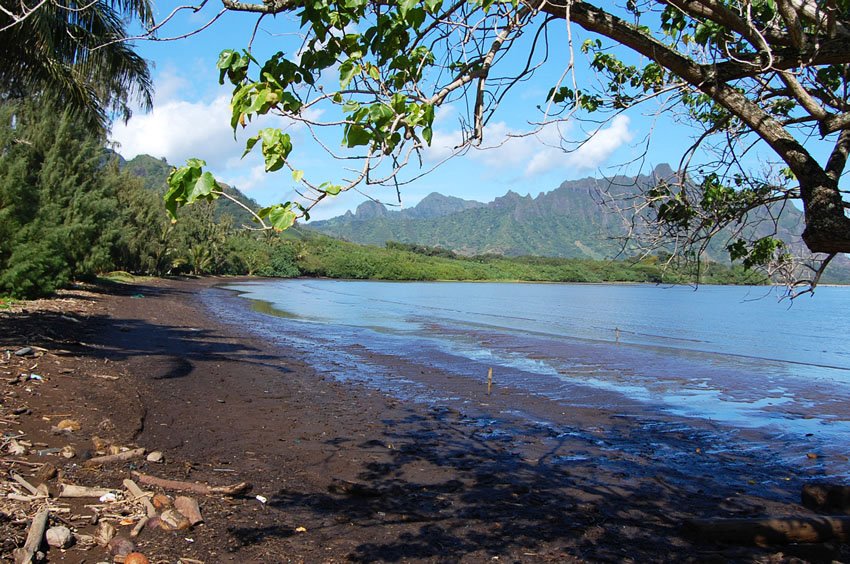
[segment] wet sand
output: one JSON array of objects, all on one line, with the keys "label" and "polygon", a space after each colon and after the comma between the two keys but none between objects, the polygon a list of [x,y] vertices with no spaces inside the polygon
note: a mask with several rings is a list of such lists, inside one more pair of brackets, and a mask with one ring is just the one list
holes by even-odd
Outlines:
[{"label": "wet sand", "polygon": [[[570,410],[507,387],[470,390],[468,382],[437,373],[427,375],[436,384],[479,399],[463,407],[402,401],[353,382],[342,383],[311,368],[308,358],[212,318],[197,295],[216,280],[156,281],[99,293],[95,312],[85,320],[85,345],[63,344],[83,364],[107,365],[122,378],[99,394],[90,394],[91,382],[68,378],[60,383],[67,398],[51,398],[51,410],[80,408],[73,401],[88,393],[87,412],[107,414],[125,440],[166,453],[166,465],[143,464],[141,470],[159,475],[215,483],[249,480],[255,488],[246,498],[204,500],[205,523],[186,541],[186,534],[152,534],[139,540],[151,561],[186,556],[213,562],[386,562],[757,561],[782,561],[797,553],[811,561],[849,558],[845,547],[741,547],[712,544],[684,536],[681,526],[688,518],[809,514],[797,503],[804,476],[765,457],[763,451],[714,452],[704,430],[659,418],[623,417],[619,410],[590,408],[586,397]],[[545,414],[546,424],[505,414],[511,410]],[[389,356],[380,362],[399,371],[418,370]],[[77,439],[82,442],[97,432],[94,414]],[[100,479],[121,481],[119,475],[106,472]],[[63,329],[82,334],[73,323]]]}]

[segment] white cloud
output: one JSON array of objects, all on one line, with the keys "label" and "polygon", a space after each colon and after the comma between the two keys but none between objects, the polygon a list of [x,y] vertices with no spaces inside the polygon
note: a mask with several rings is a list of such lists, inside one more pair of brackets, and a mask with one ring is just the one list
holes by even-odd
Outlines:
[{"label": "white cloud", "polygon": [[[491,123],[484,129],[485,139],[481,147],[471,149],[468,153],[468,158],[482,162],[489,168],[517,170],[528,177],[562,169],[577,170],[594,170],[603,164],[618,148],[632,140],[633,134],[629,128],[630,122],[628,116],[618,115],[610,123],[580,144],[569,139],[575,137],[570,124],[558,123],[547,124],[535,133],[525,135],[511,128],[504,122]],[[460,129],[448,130],[437,129],[432,144],[426,153],[429,162],[438,162],[452,155],[463,140]]]},{"label": "white cloud", "polygon": [[239,143],[234,140],[229,121],[230,112],[228,96],[220,96],[209,102],[192,102],[176,99],[159,104],[148,114],[134,116],[127,124],[117,123],[113,126],[112,139],[120,144],[118,152],[128,159],[140,154],[149,154],[156,157],[165,157],[171,164],[180,164],[190,157],[202,158],[210,164],[224,162],[239,150]]}]

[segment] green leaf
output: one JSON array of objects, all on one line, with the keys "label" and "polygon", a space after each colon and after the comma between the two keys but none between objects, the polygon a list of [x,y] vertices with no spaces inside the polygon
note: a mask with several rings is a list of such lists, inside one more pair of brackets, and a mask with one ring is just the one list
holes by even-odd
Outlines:
[{"label": "green leaf", "polygon": [[208,199],[212,192],[217,186],[215,179],[209,171],[202,173],[193,186],[187,197],[186,201],[187,205],[193,203],[199,199]]},{"label": "green leaf", "polygon": [[296,214],[291,210],[289,205],[278,204],[269,208],[268,218],[273,228],[278,231],[282,231],[292,226],[297,218]]},{"label": "green leaf", "polygon": [[422,136],[423,138],[429,146],[431,145],[433,134],[432,128],[430,127],[426,127],[422,129]]},{"label": "green leaf", "polygon": [[319,190],[324,192],[331,196],[336,196],[342,191],[342,187],[338,185],[333,184],[329,182],[325,182],[319,186]]},{"label": "green leaf", "polygon": [[292,171],[292,177],[294,182],[299,183],[302,181],[304,175],[304,171],[302,170],[297,170],[297,169]]},{"label": "green leaf", "polygon": [[361,67],[350,59],[341,64],[339,69],[340,75],[340,88],[347,88],[354,76],[355,76]]},{"label": "green leaf", "polygon": [[356,124],[348,126],[347,132],[345,137],[346,145],[350,148],[358,146],[365,146],[370,144],[373,139],[373,136],[371,132],[362,126]]}]

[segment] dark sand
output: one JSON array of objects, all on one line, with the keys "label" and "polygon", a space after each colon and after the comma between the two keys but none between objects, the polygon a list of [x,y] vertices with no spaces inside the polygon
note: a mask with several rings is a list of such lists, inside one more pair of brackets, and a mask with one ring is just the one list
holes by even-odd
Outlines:
[{"label": "dark sand", "polygon": [[[0,371],[2,431],[22,430],[27,439],[56,447],[72,444],[79,454],[73,459],[31,454],[19,459],[57,464],[62,482],[117,487],[133,467],[158,476],[219,484],[249,480],[255,487],[249,495],[235,498],[200,498],[206,523],[186,532],[143,531],[136,544],[153,562],[175,562],[182,556],[209,562],[383,562],[770,561],[850,559],[847,548],[838,545],[743,547],[715,544],[683,535],[682,524],[689,518],[811,514],[798,505],[800,480],[753,453],[713,453],[693,429],[659,427],[656,434],[611,410],[577,409],[559,412],[557,424],[581,431],[560,434],[551,427],[520,420],[509,422],[510,434],[487,422],[494,412],[532,400],[507,388],[487,397],[463,412],[447,407],[403,402],[357,385],[340,383],[314,372],[306,361],[211,318],[195,295],[217,281],[199,280],[97,288],[58,300],[24,305],[26,311],[0,312],[0,352],[31,344],[49,351],[38,359],[3,358]],[[141,462],[94,471],[80,466],[94,434],[124,445],[137,445],[165,452],[165,464]],[[13,523],[35,506],[5,502],[0,527],[0,554],[7,555],[26,533],[25,523]],[[49,562],[95,562],[107,559],[105,549],[49,551]],[[80,432],[56,435],[48,428],[69,413],[81,422]],[[25,371],[40,372],[45,381],[9,384],[4,380]],[[78,531],[90,534],[95,528],[78,522]],[[7,455],[2,468],[20,467]],[[23,406],[32,411],[15,417],[13,411]],[[630,449],[614,448],[613,435]]]}]

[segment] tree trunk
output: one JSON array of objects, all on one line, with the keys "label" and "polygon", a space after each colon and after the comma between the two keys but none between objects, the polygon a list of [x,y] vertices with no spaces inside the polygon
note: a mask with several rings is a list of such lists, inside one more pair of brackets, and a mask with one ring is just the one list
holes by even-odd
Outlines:
[{"label": "tree trunk", "polygon": [[799,178],[805,213],[806,228],[801,236],[811,252],[815,253],[850,253],[850,219],[845,215],[843,203],[836,181],[831,180],[825,173],[814,175],[815,178]]}]

